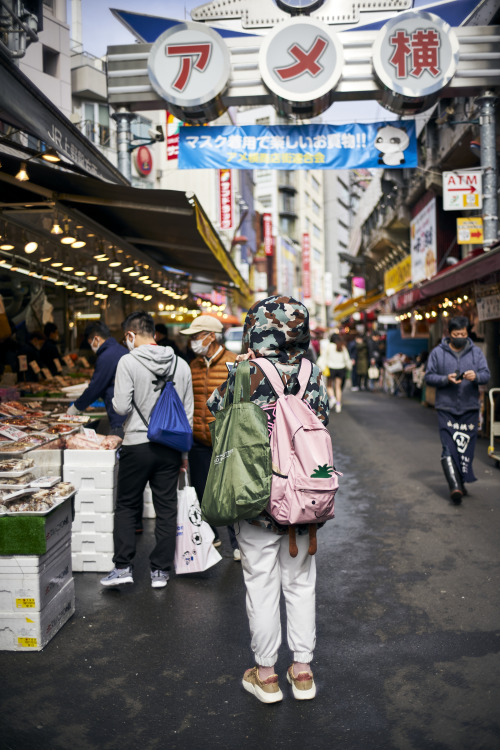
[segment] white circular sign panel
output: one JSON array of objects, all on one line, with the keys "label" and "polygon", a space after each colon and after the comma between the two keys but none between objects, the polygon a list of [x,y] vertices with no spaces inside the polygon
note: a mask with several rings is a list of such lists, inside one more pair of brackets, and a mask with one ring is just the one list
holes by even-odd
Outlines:
[{"label": "white circular sign panel", "polygon": [[158,38],[151,49],[148,61],[148,71],[151,82],[157,93],[168,102],[179,107],[190,108],[203,106],[220,96],[227,87],[230,74],[230,53],[221,36],[203,23],[185,22],[171,27]]},{"label": "white circular sign panel", "polygon": [[280,25],[263,40],[259,56],[259,66],[262,79],[269,90],[280,98],[294,102],[313,102],[323,97],[335,88],[341,76],[343,64],[343,48],[335,33],[323,23],[300,16]]},{"label": "white circular sign panel", "polygon": [[455,74],[459,58],[459,42],[453,29],[444,21],[434,14],[421,11],[405,13],[390,20],[382,27],[373,46],[373,70],[380,83],[388,90],[409,98],[421,98],[438,92],[448,84]]}]

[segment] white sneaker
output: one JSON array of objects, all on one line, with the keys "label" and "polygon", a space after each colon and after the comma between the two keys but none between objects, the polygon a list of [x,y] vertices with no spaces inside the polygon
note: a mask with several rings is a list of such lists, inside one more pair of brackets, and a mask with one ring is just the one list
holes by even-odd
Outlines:
[{"label": "white sneaker", "polygon": [[239,547],[233,550],[233,559],[236,561],[241,561],[241,555]]},{"label": "white sneaker", "polygon": [[335,401],[334,397],[330,397],[329,400],[329,406],[330,410],[333,409],[334,405],[335,405]]},{"label": "white sneaker", "polygon": [[340,413],[342,408],[340,401],[335,404],[335,411],[336,413]]},{"label": "white sneaker", "polygon": [[132,569],[130,566],[126,568],[114,568],[107,576],[103,577],[100,581],[101,585],[108,587],[114,586],[118,586],[124,584],[131,584],[134,582],[133,579]]},{"label": "white sneaker", "polygon": [[159,570],[151,571],[151,584],[152,588],[161,588],[166,587],[167,583],[169,579],[169,574],[167,571]]}]

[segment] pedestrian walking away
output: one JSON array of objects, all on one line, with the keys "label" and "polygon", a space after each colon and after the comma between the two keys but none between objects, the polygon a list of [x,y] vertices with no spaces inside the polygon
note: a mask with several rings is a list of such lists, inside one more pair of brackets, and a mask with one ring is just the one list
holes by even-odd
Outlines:
[{"label": "pedestrian walking away", "polygon": [[149,481],[156,516],[155,525],[155,545],[150,555],[151,583],[152,588],[164,588],[167,584],[174,559],[177,521],[177,487],[179,471],[187,469],[187,455],[165,445],[151,442],[147,435],[148,428],[138,411],[148,420],[168,377],[175,371],[174,387],[183,405],[190,425],[193,417],[193,400],[191,372],[186,362],[180,358],[176,358],[171,348],[157,345],[154,338],[155,331],[154,322],[150,315],[142,311],[131,314],[123,323],[125,342],[130,353],[120,359],[116,372],[113,407],[117,413],[127,417],[124,426],[124,438],[119,457],[117,492],[113,535],[115,568],[100,581],[103,586],[115,586],[134,582],[132,565],[136,550],[135,530],[138,513],[142,508],[144,488]]},{"label": "pedestrian walking away", "polygon": [[[212,441],[209,424],[215,420],[206,405],[208,397],[228,376],[228,367],[233,365],[237,356],[225,348],[221,343],[223,328],[222,323],[215,317],[208,315],[201,315],[196,318],[188,329],[181,330],[181,334],[189,338],[190,345],[195,357],[190,365],[192,374],[194,401],[193,432],[194,442],[189,455],[189,467],[191,480],[201,505],[209,471],[212,454]],[[236,537],[232,526],[227,526],[229,539],[233,552],[233,559],[240,561],[240,554]],[[222,544],[216,527],[212,527],[215,536],[214,544],[217,548]]]},{"label": "pedestrian walking away", "polygon": [[332,334],[330,340],[325,339],[320,343],[321,353],[317,363],[323,372],[328,367],[329,374],[327,378],[327,388],[330,409],[334,408],[337,413],[341,412],[342,404],[342,391],[347,372],[351,369],[351,360],[347,349],[341,336],[337,334]]},{"label": "pedestrian walking away", "polygon": [[468,319],[462,315],[450,319],[448,328],[449,333],[430,354],[427,363],[425,379],[426,383],[436,388],[436,404],[442,448],[441,462],[445,476],[449,486],[451,499],[458,505],[466,493],[465,484],[476,481],[472,466],[479,422],[479,385],[485,385],[491,376],[483,353],[468,336]]},{"label": "pedestrian walking away", "polygon": [[[246,590],[246,605],[255,663],[243,676],[243,687],[265,704],[282,700],[283,696],[274,667],[281,642],[280,597],[283,591],[286,606],[288,645],[293,655],[293,662],[286,674],[294,696],[298,700],[312,699],[317,692],[311,668],[316,640],[315,615],[315,594],[316,574],[315,557],[309,554],[308,526],[297,526],[297,556],[290,556],[288,527],[278,523],[265,511],[256,518],[236,524]],[[274,296],[255,304],[247,314],[244,327],[242,353],[236,361],[264,356],[276,367],[286,390],[292,393],[299,392],[298,373],[310,341],[308,312],[304,305],[288,296]],[[270,434],[273,428],[277,397],[269,382],[257,365],[250,363],[250,399],[267,412]],[[321,370],[313,363],[303,399],[325,425],[328,421],[328,398]],[[234,375],[232,372],[227,381],[211,395],[208,405],[213,414],[221,409],[227,390],[228,402],[232,403],[234,392]]]}]

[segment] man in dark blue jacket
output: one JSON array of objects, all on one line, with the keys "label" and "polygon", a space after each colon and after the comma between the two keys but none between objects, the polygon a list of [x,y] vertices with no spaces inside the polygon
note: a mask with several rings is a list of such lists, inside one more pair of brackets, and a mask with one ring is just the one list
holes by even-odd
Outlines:
[{"label": "man in dark blue jacket", "polygon": [[441,460],[442,467],[449,485],[451,498],[458,505],[466,491],[463,483],[476,481],[472,468],[472,463],[479,422],[479,386],[488,383],[490,374],[486,360],[482,352],[468,336],[468,318],[461,316],[451,318],[449,324],[449,336],[444,338],[439,345],[432,350],[428,359],[425,378],[426,383],[436,388],[436,399],[435,404],[438,414],[440,434],[443,449]]},{"label": "man in dark blue jacket", "polygon": [[127,354],[127,350],[114,339],[106,325],[100,321],[96,321],[88,326],[85,332],[85,336],[92,350],[97,356],[94,374],[87,388],[83,393],[67,411],[71,414],[76,414],[84,410],[99,398],[104,400],[111,428],[111,434],[123,437],[123,425],[125,418],[114,411],[112,404],[113,399],[116,368],[121,357]]}]

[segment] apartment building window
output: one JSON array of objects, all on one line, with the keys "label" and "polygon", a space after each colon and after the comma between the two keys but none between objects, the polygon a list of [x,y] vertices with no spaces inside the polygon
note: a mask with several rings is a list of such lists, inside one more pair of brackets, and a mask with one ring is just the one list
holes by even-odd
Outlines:
[{"label": "apartment building window", "polygon": [[314,200],[312,202],[312,208],[315,215],[319,215],[321,212],[321,208],[319,204]]},{"label": "apartment building window", "polygon": [[282,196],[281,207],[281,211],[285,213],[295,213],[295,201],[293,195],[284,194]]},{"label": "apartment building window", "polygon": [[53,77],[57,77],[58,73],[59,65],[59,52],[55,51],[48,47],[42,44],[42,69],[44,73]]},{"label": "apartment building window", "polygon": [[289,237],[293,240],[295,238],[296,228],[296,220],[290,217],[282,216],[280,219],[280,233]]},{"label": "apartment building window", "polygon": [[110,123],[109,110],[108,106],[92,102],[84,102],[82,108],[82,117],[81,129],[89,140],[98,145],[106,147],[110,147]]},{"label": "apartment building window", "polygon": [[258,198],[258,200],[262,206],[262,207],[266,208],[270,208],[272,205],[272,199],[271,195],[263,195]]},{"label": "apartment building window", "polygon": [[43,6],[53,12],[54,10],[54,0],[43,0]]},{"label": "apartment building window", "polygon": [[322,238],[321,237],[321,229],[315,224],[313,224],[313,236],[318,239]]},{"label": "apartment building window", "polygon": [[310,196],[308,192],[306,190],[304,193],[304,198],[305,206],[308,207],[309,207],[310,203]]},{"label": "apartment building window", "polygon": [[319,190],[320,188],[320,183],[318,179],[312,175],[311,174],[311,178],[312,184],[315,190]]}]

